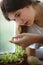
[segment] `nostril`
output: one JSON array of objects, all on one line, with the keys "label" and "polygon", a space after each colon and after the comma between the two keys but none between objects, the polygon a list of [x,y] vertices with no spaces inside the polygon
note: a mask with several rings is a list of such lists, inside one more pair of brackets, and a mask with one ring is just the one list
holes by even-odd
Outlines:
[{"label": "nostril", "polygon": [[28,20],[26,23],[25,21],[25,25],[28,24]]}]

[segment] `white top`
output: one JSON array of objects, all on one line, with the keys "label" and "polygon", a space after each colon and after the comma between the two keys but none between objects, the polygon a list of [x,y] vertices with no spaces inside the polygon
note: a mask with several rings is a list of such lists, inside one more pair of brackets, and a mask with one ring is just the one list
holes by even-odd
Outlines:
[{"label": "white top", "polygon": [[[40,28],[38,25],[34,24],[30,27],[29,28],[28,32],[30,33],[34,33],[43,35],[43,28]],[[42,46],[36,50],[36,56],[40,58],[43,57],[43,46]],[[29,48],[35,48],[36,46],[35,42],[34,44],[30,45]]]},{"label": "white top", "polygon": [[34,24],[30,27],[29,28],[29,32],[31,33],[42,34],[43,36],[43,28],[40,28],[38,25]]}]

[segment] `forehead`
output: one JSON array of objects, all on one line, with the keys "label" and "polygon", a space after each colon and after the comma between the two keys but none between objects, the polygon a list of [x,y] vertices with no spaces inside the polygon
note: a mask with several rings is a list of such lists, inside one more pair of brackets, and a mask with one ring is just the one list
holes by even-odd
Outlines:
[{"label": "forehead", "polygon": [[8,18],[11,20],[15,18],[15,14],[20,13],[24,11],[26,11],[26,7],[25,7],[21,9],[20,9],[15,12],[9,12],[8,14]]},{"label": "forehead", "polygon": [[15,15],[23,11],[21,10],[23,9],[20,9],[15,12],[13,11],[14,12],[10,12],[8,13],[8,17],[11,21],[12,20],[16,18]]}]

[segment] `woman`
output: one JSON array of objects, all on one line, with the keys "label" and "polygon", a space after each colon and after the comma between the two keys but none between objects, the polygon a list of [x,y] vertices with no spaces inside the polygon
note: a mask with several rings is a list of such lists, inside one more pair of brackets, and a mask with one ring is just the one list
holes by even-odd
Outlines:
[{"label": "woman", "polygon": [[[34,43],[39,44],[43,44],[43,3],[39,3],[41,2],[37,0],[3,0],[1,7],[2,10],[4,15],[7,20],[15,20],[15,22],[16,22],[20,25],[29,26],[29,33],[23,33],[18,35],[14,37],[11,38],[13,39],[9,42],[14,43],[16,43],[14,44],[20,45],[24,47],[26,47]],[[14,40],[15,39],[17,40]]]}]

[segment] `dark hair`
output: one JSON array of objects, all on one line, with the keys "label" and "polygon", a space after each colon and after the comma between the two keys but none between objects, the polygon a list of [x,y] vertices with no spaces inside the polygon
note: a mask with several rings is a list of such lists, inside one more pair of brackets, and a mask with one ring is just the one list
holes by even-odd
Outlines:
[{"label": "dark hair", "polygon": [[8,16],[7,18],[7,13],[9,12],[13,12],[19,9],[23,8],[28,5],[35,4],[36,4],[40,1],[36,0],[3,0],[1,7],[2,10],[5,17],[5,18],[9,20]]}]

